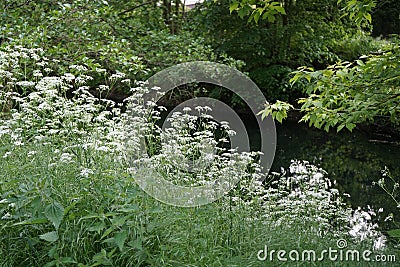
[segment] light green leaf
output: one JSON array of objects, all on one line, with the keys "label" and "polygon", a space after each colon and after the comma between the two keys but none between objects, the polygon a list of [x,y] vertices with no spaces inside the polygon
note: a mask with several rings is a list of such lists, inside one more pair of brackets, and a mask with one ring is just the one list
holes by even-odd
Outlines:
[{"label": "light green leaf", "polygon": [[284,118],[285,117],[283,112],[279,111],[277,111],[275,116],[276,120],[280,122],[281,124],[282,122],[282,121]]},{"label": "light green leaf", "polygon": [[342,130],[345,126],[345,124],[342,124],[338,126],[337,131],[338,132]]},{"label": "light green leaf", "polygon": [[354,129],[356,125],[352,123],[346,123],[346,127],[350,132]]},{"label": "light green leaf", "polygon": [[53,232],[44,233],[46,234],[39,235],[39,238],[49,242],[54,242],[58,240],[58,235],[56,231],[51,231]]},{"label": "light green leaf", "polygon": [[237,2],[235,2],[231,4],[229,10],[230,10],[230,14],[231,13],[238,8],[239,3]]},{"label": "light green leaf", "polygon": [[285,15],[286,13],[284,8],[280,6],[274,6],[274,9],[280,13]]},{"label": "light green leaf", "polygon": [[372,18],[370,13],[366,13],[365,12],[364,17],[370,24],[372,22]]}]

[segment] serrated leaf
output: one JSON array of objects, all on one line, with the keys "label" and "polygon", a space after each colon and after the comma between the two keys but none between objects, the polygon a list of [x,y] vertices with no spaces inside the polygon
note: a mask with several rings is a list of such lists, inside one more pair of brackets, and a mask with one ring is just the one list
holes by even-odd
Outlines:
[{"label": "serrated leaf", "polygon": [[346,127],[351,133],[352,131],[356,126],[355,124],[351,123],[346,123]]},{"label": "serrated leaf", "polygon": [[44,213],[47,219],[53,224],[56,229],[57,231],[63,219],[64,214],[64,210],[63,206],[59,203],[57,202],[53,202],[53,203],[47,206]]},{"label": "serrated leaf", "polygon": [[342,124],[338,126],[337,131],[338,132],[342,130],[345,126],[345,124]]},{"label": "serrated leaf", "polygon": [[117,233],[116,233],[114,237],[114,241],[116,245],[117,245],[121,252],[122,252],[124,245],[125,242],[127,238],[127,233],[126,231],[122,231]]},{"label": "serrated leaf", "polygon": [[53,232],[44,233],[46,234],[39,235],[39,238],[49,242],[54,242],[58,240],[58,235],[56,231],[51,231]]}]

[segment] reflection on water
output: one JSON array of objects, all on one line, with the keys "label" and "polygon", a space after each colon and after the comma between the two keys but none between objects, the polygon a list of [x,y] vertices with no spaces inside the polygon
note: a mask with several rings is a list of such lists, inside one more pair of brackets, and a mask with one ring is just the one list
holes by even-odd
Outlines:
[{"label": "reflection on water", "polygon": [[[288,168],[292,159],[306,160],[326,170],[331,180],[336,180],[336,187],[343,193],[347,193],[351,196],[349,201],[353,207],[366,207],[368,204],[376,210],[383,206],[384,212],[381,216],[385,216],[391,212],[395,214],[396,219],[400,221],[400,215],[394,202],[377,185],[373,185],[374,180],[376,183],[381,177],[381,171],[387,166],[395,179],[400,181],[400,145],[392,142],[378,142],[378,140],[371,142],[370,137],[363,133],[358,131],[351,133],[347,131],[343,131],[339,133],[335,131],[328,133],[315,129],[310,128],[303,124],[287,121],[283,125],[276,123],[278,142],[274,162],[272,167],[272,171],[280,172],[281,167]],[[252,131],[254,125],[249,126],[253,142],[251,147],[256,148],[259,139],[257,131]]]}]

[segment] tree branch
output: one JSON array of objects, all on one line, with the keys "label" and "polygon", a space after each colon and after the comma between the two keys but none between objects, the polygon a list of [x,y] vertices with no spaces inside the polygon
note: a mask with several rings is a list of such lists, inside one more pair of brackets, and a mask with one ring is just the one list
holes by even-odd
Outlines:
[{"label": "tree branch", "polygon": [[157,2],[157,0],[149,0],[151,1],[145,2],[143,3],[135,6],[119,13],[117,14],[120,16],[132,11],[140,7],[150,4]]}]

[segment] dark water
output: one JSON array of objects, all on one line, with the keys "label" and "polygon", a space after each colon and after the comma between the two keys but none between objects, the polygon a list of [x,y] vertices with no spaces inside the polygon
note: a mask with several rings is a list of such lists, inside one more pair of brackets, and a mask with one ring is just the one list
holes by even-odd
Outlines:
[{"label": "dark water", "polygon": [[[394,214],[396,219],[400,221],[400,215],[395,203],[379,186],[372,184],[382,178],[381,170],[388,166],[393,178],[400,181],[400,145],[392,140],[388,141],[388,136],[380,134],[368,133],[355,130],[353,132],[343,131],[337,133],[333,130],[329,133],[309,127],[305,124],[300,124],[294,121],[287,121],[282,124],[276,123],[277,137],[277,146],[273,165],[271,171],[280,172],[281,167],[288,168],[292,159],[305,160],[322,168],[328,172],[328,178],[337,182],[335,186],[342,193],[350,194],[349,202],[354,208],[371,206],[376,211],[382,207],[385,211],[379,216],[384,218],[390,213]],[[248,124],[248,129],[253,140],[252,147],[256,149],[259,141],[259,134],[255,122]],[[383,226],[392,227],[389,223]]]}]

